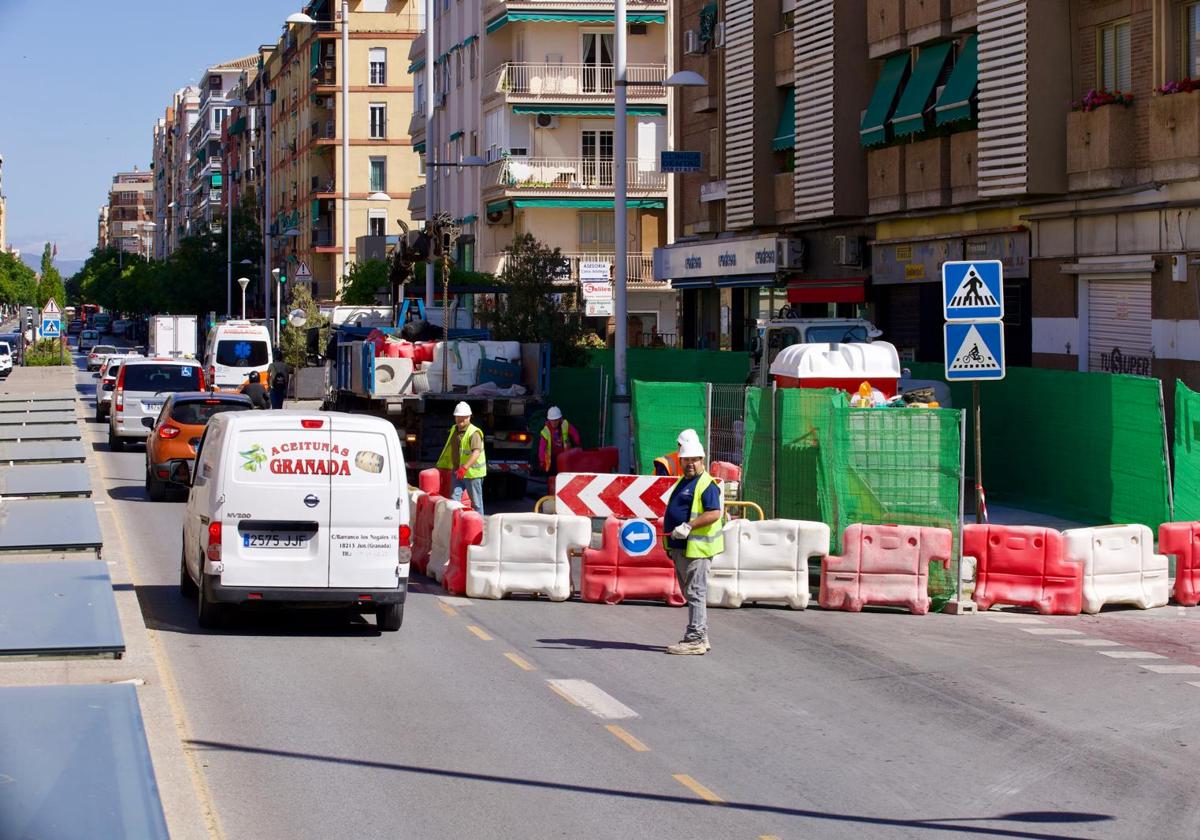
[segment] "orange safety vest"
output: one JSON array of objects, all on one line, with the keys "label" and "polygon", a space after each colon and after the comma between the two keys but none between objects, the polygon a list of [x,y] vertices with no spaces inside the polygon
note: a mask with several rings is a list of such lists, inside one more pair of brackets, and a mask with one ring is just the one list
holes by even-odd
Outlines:
[{"label": "orange safety vest", "polygon": [[666,454],[655,459],[654,463],[661,463],[664,467],[668,476],[682,476],[682,470],[680,460],[677,451]]}]

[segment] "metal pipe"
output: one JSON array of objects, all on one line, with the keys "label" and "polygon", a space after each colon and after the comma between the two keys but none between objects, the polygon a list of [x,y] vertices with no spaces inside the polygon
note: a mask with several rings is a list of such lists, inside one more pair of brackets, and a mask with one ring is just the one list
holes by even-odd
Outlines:
[{"label": "metal pipe", "polygon": [[[426,195],[425,220],[427,229],[433,219],[435,202],[433,176],[436,169],[431,165],[436,159],[436,139],[434,131],[434,61],[435,35],[434,18],[436,0],[425,0],[425,32],[426,36],[425,63],[426,86],[425,93],[426,160],[427,164],[425,173]],[[426,318],[433,308],[435,289],[435,269],[432,248],[425,262],[425,300]]]},{"label": "metal pipe", "polygon": [[228,181],[227,169],[228,163],[228,152],[222,156],[222,168],[223,172],[222,187],[227,209],[226,218],[227,250],[227,298],[226,317],[231,319],[232,315],[232,201],[231,185]]},{"label": "metal pipe", "polygon": [[[342,174],[342,255],[341,278],[345,278],[348,274],[350,263],[349,241],[350,235],[350,218],[349,211],[350,191],[349,187],[350,175],[349,72],[350,68],[349,45],[349,13],[347,0],[342,0],[340,16],[342,24],[341,29],[341,110],[342,136],[341,140]],[[334,278],[333,298],[338,298],[339,278]],[[279,323],[276,318],[276,330]]]},{"label": "metal pipe", "polygon": [[[271,120],[271,109],[274,99],[273,90],[267,88],[264,92],[264,163],[265,168],[264,183],[264,224],[263,228],[264,244],[264,251],[262,284],[264,292],[264,302],[266,307],[270,305],[271,269],[272,258],[271,251],[271,202],[272,198],[271,183],[271,147],[272,143]],[[265,318],[268,309],[263,309]]]},{"label": "metal pipe", "polygon": [[627,194],[627,89],[626,85],[627,11],[626,0],[614,0],[614,86],[615,102],[614,151],[613,170],[615,186],[614,215],[615,262],[614,271],[614,370],[615,378],[614,401],[614,441],[618,450],[618,468],[621,473],[631,472],[630,429],[630,411],[627,372],[627,271],[628,249],[627,216],[628,207]]}]

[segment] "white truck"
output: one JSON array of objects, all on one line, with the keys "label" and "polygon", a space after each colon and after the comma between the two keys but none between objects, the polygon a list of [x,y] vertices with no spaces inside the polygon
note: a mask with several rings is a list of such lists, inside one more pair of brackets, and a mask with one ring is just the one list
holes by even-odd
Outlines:
[{"label": "white truck", "polygon": [[155,315],[150,318],[147,356],[186,356],[197,357],[198,327],[197,317],[193,315]]}]

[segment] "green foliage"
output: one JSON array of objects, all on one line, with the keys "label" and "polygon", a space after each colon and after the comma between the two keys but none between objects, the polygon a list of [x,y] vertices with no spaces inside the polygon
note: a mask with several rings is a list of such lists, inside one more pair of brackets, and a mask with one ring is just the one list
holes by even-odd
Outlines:
[{"label": "green foliage", "polygon": [[25,351],[25,365],[30,366],[56,366],[69,365],[71,361],[71,354],[63,348],[60,341],[55,339],[42,339],[27,347]]},{"label": "green foliage", "polygon": [[353,264],[350,268],[343,287],[342,302],[348,305],[374,305],[376,293],[387,289],[389,267],[386,261],[378,259],[371,259],[363,262]]},{"label": "green foliage", "polygon": [[283,358],[294,370],[304,367],[307,362],[307,332],[314,327],[319,328],[319,347],[323,353],[328,341],[331,328],[328,318],[322,315],[307,286],[302,284],[293,284],[286,311],[288,313],[297,308],[305,310],[307,314],[307,321],[304,327],[297,328],[289,324],[282,329],[280,339]]},{"label": "green foliage", "polygon": [[568,367],[584,366],[587,360],[587,352],[580,344],[587,330],[575,303],[580,295],[576,284],[563,285],[554,281],[554,270],[562,264],[563,256],[558,248],[547,248],[532,236],[527,234],[516,239],[505,251],[504,268],[497,281],[506,290],[498,296],[495,308],[481,314],[481,319],[491,328],[494,339],[525,342],[551,342],[554,365]]},{"label": "green foliage", "polygon": [[50,299],[54,299],[60,306],[65,305],[66,297],[64,286],[61,276],[57,269],[53,264],[52,247],[51,243],[46,243],[41,260],[41,277],[37,284],[36,295],[37,308],[43,308]]},{"label": "green foliage", "polygon": [[20,259],[5,251],[0,251],[0,303],[11,304],[27,304],[31,305],[36,303],[38,281],[35,272],[23,263]]}]

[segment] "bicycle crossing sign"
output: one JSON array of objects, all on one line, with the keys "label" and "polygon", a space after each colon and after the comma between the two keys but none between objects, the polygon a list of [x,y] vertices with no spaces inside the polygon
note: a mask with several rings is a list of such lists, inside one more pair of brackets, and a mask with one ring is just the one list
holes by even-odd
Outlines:
[{"label": "bicycle crossing sign", "polygon": [[1003,290],[1003,266],[999,260],[979,260],[975,261],[951,261],[942,264],[943,297],[945,321],[1001,319],[1004,315]]},{"label": "bicycle crossing sign", "polygon": [[1001,380],[1005,377],[1004,328],[1002,321],[965,321],[961,322],[947,322],[944,326],[945,354],[945,377],[947,381]]}]

